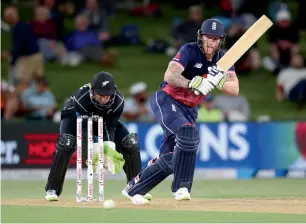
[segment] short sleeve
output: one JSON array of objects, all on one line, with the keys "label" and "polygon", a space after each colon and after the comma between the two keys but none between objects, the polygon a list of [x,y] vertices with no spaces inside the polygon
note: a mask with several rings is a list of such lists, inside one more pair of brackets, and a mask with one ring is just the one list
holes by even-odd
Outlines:
[{"label": "short sleeve", "polygon": [[178,51],[176,55],[172,60],[172,61],[180,63],[184,68],[186,68],[190,60],[191,56],[191,51],[189,47],[187,46],[189,45],[185,45],[181,47],[179,51]]}]

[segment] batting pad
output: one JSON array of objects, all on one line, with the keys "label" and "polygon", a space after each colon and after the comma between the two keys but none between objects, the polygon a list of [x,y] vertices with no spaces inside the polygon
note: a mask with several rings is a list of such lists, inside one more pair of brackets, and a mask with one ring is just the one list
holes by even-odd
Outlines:
[{"label": "batting pad", "polygon": [[62,192],[64,182],[66,173],[73,153],[73,151],[69,152],[61,152],[58,150],[56,150],[53,160],[47,183],[45,187],[45,191],[51,190],[55,190],[57,195],[59,196]]},{"label": "batting pad", "polygon": [[196,157],[197,150],[200,142],[200,140],[197,129],[194,125],[182,125],[176,135],[176,143],[172,159],[172,165],[174,173],[174,179],[172,183],[172,192],[176,192],[180,188],[186,187],[190,193],[192,185],[194,173]]}]

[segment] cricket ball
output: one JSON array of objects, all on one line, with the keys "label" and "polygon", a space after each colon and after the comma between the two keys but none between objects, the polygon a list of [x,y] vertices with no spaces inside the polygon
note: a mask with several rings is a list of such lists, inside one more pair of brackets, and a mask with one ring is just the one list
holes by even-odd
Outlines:
[{"label": "cricket ball", "polygon": [[103,204],[104,209],[109,210],[113,209],[114,207],[115,209],[115,204],[113,200],[109,199],[111,200],[105,200]]}]

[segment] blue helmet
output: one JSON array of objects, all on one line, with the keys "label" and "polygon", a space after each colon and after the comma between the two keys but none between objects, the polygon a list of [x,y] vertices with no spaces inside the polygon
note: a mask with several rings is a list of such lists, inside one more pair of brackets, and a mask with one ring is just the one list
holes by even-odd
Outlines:
[{"label": "blue helmet", "polygon": [[224,25],[220,20],[212,18],[213,19],[208,19],[203,22],[201,26],[200,30],[198,30],[197,43],[201,50],[202,48],[202,44],[201,35],[208,35],[218,37],[220,37],[222,40],[220,44],[220,46],[223,42],[225,37],[224,26]]},{"label": "blue helmet", "polygon": [[199,34],[202,35],[209,35],[218,37],[222,38],[225,36],[224,27],[223,23],[220,20],[216,19],[212,18],[214,19],[208,19],[203,22],[199,31]]}]

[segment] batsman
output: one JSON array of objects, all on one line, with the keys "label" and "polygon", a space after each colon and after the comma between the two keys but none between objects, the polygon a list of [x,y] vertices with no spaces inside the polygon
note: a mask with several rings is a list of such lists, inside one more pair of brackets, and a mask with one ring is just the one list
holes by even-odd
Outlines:
[{"label": "batsman", "polygon": [[[105,162],[103,167],[112,174],[120,173],[123,167],[128,182],[141,171],[141,167],[140,148],[138,142],[137,134],[129,132],[125,126],[119,120],[124,108],[124,98],[116,86],[112,75],[106,72],[100,72],[94,75],[92,82],[81,87],[67,100],[61,113],[60,131],[60,135],[57,141],[52,165],[45,188],[46,192],[45,200],[50,201],[56,201],[58,200],[63,188],[66,172],[72,156],[76,149],[76,121],[78,116],[84,115],[88,116],[95,115],[103,117],[104,126],[103,131]],[[98,164],[98,147],[93,148],[97,150],[94,154],[93,163],[93,171]],[[97,137],[97,121],[94,120],[94,125],[93,134]],[[150,200],[151,196],[147,193],[146,197]]]},{"label": "batsman", "polygon": [[218,19],[207,19],[202,24],[197,37],[197,42],[188,43],[181,47],[175,57],[171,60],[165,73],[161,88],[150,98],[150,104],[157,120],[163,129],[164,137],[160,150],[159,156],[151,160],[145,168],[134,178],[130,181],[122,192],[124,196],[131,200],[133,204],[146,204],[150,202],[144,196],[149,192],[172,173],[174,177],[171,188],[176,200],[189,200],[192,187],[195,167],[196,155],[200,141],[199,133],[196,127],[197,113],[197,106],[202,102],[206,95],[216,88],[225,93],[231,95],[238,95],[239,89],[239,83],[233,66],[225,73],[215,65],[224,54],[220,49],[225,37],[224,26]]}]

